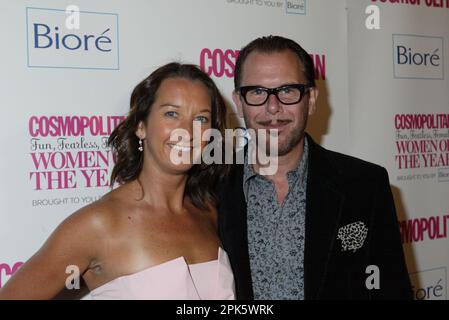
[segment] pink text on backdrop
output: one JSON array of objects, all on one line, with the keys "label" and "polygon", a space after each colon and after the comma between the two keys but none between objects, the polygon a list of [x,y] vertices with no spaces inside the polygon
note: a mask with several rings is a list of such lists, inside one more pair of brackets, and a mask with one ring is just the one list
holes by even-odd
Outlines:
[{"label": "pink text on backdrop", "polygon": [[[225,76],[229,78],[234,77],[235,62],[239,54],[239,50],[215,48],[215,49],[203,48],[200,53],[200,68],[210,76],[214,76],[218,78]],[[326,56],[323,54],[309,54],[313,60],[315,68],[315,76],[316,80],[326,80]]]},{"label": "pink text on backdrop", "polygon": [[[17,262],[12,265],[5,263],[0,263],[0,289],[4,284],[23,264],[23,262]],[[3,277],[8,277],[6,278]]]},{"label": "pink text on backdrop", "polygon": [[30,172],[30,179],[33,183],[35,190],[71,189],[79,187],[78,172],[81,173],[82,186],[87,188],[98,187],[105,187],[109,185],[108,178],[108,169],[113,160],[111,151],[91,151],[61,152],[45,152],[31,153],[32,160],[36,171]]},{"label": "pink text on backdrop", "polygon": [[442,216],[436,216],[416,218],[399,222],[400,229],[402,242],[403,243],[420,242],[426,240],[433,240],[445,238],[448,238],[448,233],[449,215]]},{"label": "pink text on backdrop", "polygon": [[110,135],[113,130],[125,117],[123,116],[73,116],[32,116],[29,120],[29,133],[31,137],[36,137],[81,136],[89,135],[92,136],[103,136]]},{"label": "pink text on backdrop", "polygon": [[445,9],[449,8],[449,0],[370,0],[374,3],[384,3],[394,5],[398,4],[409,5],[414,5],[418,6],[423,5],[430,7],[436,8]]}]

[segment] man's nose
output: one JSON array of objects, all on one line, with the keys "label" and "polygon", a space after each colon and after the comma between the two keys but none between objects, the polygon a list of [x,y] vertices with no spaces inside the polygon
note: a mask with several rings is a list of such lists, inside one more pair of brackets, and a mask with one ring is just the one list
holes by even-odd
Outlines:
[{"label": "man's nose", "polygon": [[266,105],[267,112],[271,114],[275,114],[279,112],[281,107],[280,103],[275,94],[271,94],[268,98]]}]

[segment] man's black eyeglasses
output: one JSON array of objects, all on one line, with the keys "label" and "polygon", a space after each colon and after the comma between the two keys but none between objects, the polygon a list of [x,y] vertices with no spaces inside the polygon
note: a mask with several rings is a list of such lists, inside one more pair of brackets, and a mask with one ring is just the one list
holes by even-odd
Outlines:
[{"label": "man's black eyeglasses", "polygon": [[275,88],[267,88],[259,86],[243,86],[239,88],[240,94],[243,98],[246,104],[252,106],[260,106],[266,103],[270,95],[274,94],[281,103],[287,105],[291,105],[299,103],[312,86],[313,85],[301,84],[288,84],[290,85],[285,85]]}]

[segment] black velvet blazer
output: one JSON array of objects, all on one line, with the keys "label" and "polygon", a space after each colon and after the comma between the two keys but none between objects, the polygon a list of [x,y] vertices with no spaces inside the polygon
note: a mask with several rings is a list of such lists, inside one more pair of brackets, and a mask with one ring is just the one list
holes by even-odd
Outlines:
[{"label": "black velvet blazer", "polygon": [[[304,268],[305,299],[412,299],[412,292],[401,243],[398,223],[387,171],[380,166],[352,157],[327,150],[317,144],[307,135],[309,143],[309,168],[307,186]],[[243,165],[234,165],[229,179],[219,187],[218,220],[219,235],[224,248],[229,256],[233,271],[236,285],[237,299],[253,299],[252,284],[248,252],[247,227],[247,210],[243,190]],[[337,237],[340,228],[356,222],[362,222],[368,230],[362,246],[356,250],[343,250],[343,241]],[[374,273],[366,268],[372,264],[378,267],[379,288],[368,289],[366,285],[367,278]]]}]

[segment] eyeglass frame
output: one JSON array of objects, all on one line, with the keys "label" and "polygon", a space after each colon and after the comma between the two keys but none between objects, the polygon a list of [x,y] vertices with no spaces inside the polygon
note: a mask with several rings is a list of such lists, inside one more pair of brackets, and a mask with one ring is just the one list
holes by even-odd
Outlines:
[{"label": "eyeglass frame", "polygon": [[[244,101],[247,105],[252,106],[261,106],[265,104],[268,100],[271,95],[274,94],[279,102],[285,105],[292,105],[297,104],[301,102],[303,98],[309,91],[308,89],[315,87],[310,84],[288,84],[284,85],[274,88],[268,88],[261,86],[241,86],[238,90]],[[281,90],[287,87],[292,87],[300,90],[300,97],[298,101],[290,103],[285,103],[281,101],[278,95],[280,90]],[[253,89],[260,89],[267,92],[267,96],[263,103],[257,104],[249,104],[246,98],[246,93]]]}]

